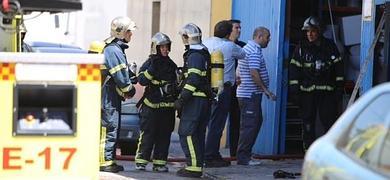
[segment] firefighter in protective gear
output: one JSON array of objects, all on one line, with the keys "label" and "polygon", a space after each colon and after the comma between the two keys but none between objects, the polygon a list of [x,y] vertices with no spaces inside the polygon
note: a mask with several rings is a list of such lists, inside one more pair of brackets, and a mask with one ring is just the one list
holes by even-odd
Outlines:
[{"label": "firefighter in protective gear", "polygon": [[147,164],[153,151],[153,171],[160,172],[168,172],[167,161],[171,134],[174,128],[175,116],[174,102],[177,98],[177,79],[176,75],[177,65],[172,61],[168,55],[171,47],[171,41],[168,36],[159,32],[152,37],[151,54],[146,62],[141,66],[138,78],[139,83],[143,86],[145,86],[144,94],[139,103],[140,107],[140,128],[141,130],[138,147],[135,159],[137,170],[145,170]]},{"label": "firefighter in protective gear", "polygon": [[210,114],[210,93],[211,89],[210,84],[210,55],[206,47],[202,44],[201,37],[201,31],[199,27],[192,23],[191,23],[184,26],[180,32],[183,42],[186,46],[186,51],[183,56],[184,58],[184,65],[183,70],[185,77],[178,99],[175,102],[175,108],[181,112],[180,119],[179,130],[180,142],[184,153],[186,157],[187,166],[177,172],[177,176],[190,177],[198,177],[202,176],[202,171],[205,142],[205,134],[206,128]]},{"label": "firefighter in protective gear", "polygon": [[21,51],[24,52],[34,52],[33,48],[28,44],[24,42],[25,37],[27,33],[27,30],[24,23],[20,25],[19,28],[20,28],[19,30],[22,44]]},{"label": "firefighter in protective gear", "polygon": [[130,80],[125,52],[128,47],[127,43],[131,41],[132,32],[135,28],[135,23],[131,21],[128,17],[118,17],[113,20],[111,24],[111,37],[105,42],[108,43],[104,49],[104,65],[101,70],[103,78],[102,89],[102,121],[101,123],[103,127],[101,133],[100,171],[113,172],[123,171],[123,167],[116,164],[114,160],[115,156],[115,149],[120,123],[121,101],[132,97],[135,93],[135,89]]},{"label": "firefighter in protective gear", "polygon": [[289,65],[289,90],[292,97],[300,107],[300,114],[303,121],[302,133],[303,145],[305,150],[310,146],[315,139],[316,135],[315,126],[316,117],[318,112],[325,131],[329,130],[337,118],[337,100],[341,98],[343,87],[344,74],[343,69],[343,62],[337,49],[335,44],[330,40],[325,38],[320,35],[320,24],[317,18],[313,17],[310,17],[306,19],[302,28],[306,34],[306,39],[299,43],[294,52]]}]

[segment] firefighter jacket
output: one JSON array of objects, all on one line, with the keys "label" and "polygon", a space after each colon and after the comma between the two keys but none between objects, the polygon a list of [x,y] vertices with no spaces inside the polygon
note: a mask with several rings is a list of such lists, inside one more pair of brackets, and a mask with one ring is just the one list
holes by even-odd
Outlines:
[{"label": "firefighter jacket", "polygon": [[177,90],[177,77],[176,75],[177,65],[168,57],[152,54],[149,58],[141,67],[138,76],[138,81],[142,86],[146,86],[144,94],[141,100],[143,104],[152,108],[174,108],[174,102],[177,98],[178,93]]},{"label": "firefighter jacket", "polygon": [[104,52],[104,63],[101,68],[103,85],[102,89],[103,91],[103,97],[107,96],[104,93],[109,91],[111,95],[113,91],[123,99],[126,93],[130,93],[135,90],[130,80],[128,67],[126,57],[124,50],[129,47],[125,43],[118,39],[115,39],[109,44],[105,47]]},{"label": "firefighter jacket", "polygon": [[179,98],[182,102],[186,102],[188,100],[193,97],[197,97],[212,98],[212,92],[210,82],[210,55],[206,47],[202,45],[190,45],[196,48],[191,48],[186,51],[183,56],[184,60],[184,64],[183,68],[184,78],[183,82],[181,82],[181,90]]},{"label": "firefighter jacket", "polygon": [[344,75],[343,68],[344,70],[342,59],[334,43],[331,41],[321,36],[318,41],[311,43],[307,40],[300,43],[296,48],[294,52],[291,60],[289,64],[289,79],[290,91],[295,92],[301,91],[302,92],[325,91],[332,92],[336,90],[342,90],[343,86]]}]

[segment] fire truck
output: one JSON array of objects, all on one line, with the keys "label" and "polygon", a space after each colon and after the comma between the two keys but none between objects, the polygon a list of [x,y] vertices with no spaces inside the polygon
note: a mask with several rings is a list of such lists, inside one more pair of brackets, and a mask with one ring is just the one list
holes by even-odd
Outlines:
[{"label": "fire truck", "polygon": [[83,9],[80,0],[0,0],[0,133],[0,179],[98,179],[99,163],[100,103],[101,79],[99,66],[103,63],[103,55],[93,54],[29,53],[22,53],[21,30],[23,26],[23,15],[34,11],[55,13],[76,11]]}]

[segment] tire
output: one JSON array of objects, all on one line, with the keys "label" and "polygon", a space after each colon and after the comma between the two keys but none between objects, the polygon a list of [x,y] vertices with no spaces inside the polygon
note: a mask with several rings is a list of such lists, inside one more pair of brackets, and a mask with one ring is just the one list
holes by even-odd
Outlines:
[{"label": "tire", "polygon": [[121,155],[135,155],[137,148],[138,141],[134,141],[136,142],[121,142],[119,145],[121,151]]}]

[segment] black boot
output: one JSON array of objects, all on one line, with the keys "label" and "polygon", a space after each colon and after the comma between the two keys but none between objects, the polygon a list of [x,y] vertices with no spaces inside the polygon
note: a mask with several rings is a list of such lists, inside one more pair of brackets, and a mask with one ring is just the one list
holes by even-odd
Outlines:
[{"label": "black boot", "polygon": [[119,165],[118,165],[115,163],[112,164],[107,166],[100,166],[100,171],[107,172],[109,172],[116,173],[120,171],[124,171],[124,170],[123,166]]},{"label": "black boot", "polygon": [[198,172],[186,170],[187,169],[183,168],[179,170],[178,170],[176,174],[177,176],[184,177],[199,178],[202,176],[202,172]]}]

